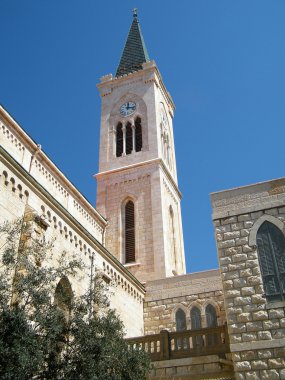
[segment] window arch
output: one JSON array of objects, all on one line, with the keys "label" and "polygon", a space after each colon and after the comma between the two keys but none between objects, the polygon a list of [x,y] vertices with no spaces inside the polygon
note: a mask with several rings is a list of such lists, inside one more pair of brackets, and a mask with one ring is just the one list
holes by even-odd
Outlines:
[{"label": "window arch", "polygon": [[191,329],[200,329],[202,327],[201,324],[201,313],[199,309],[196,306],[192,308],[190,313],[191,323]]},{"label": "window arch", "polygon": [[186,322],[186,315],[184,311],[180,308],[176,311],[175,315],[176,325],[176,331],[185,331],[187,329]]},{"label": "window arch", "polygon": [[125,208],[125,263],[128,263],[135,262],[135,210],[133,201],[130,200],[126,203]]},{"label": "window arch", "polygon": [[123,129],[122,124],[123,123],[119,122],[116,128],[116,157],[118,157],[122,156],[123,152]]},{"label": "window arch", "polygon": [[70,316],[72,299],[73,298],[73,294],[72,290],[71,285],[67,277],[63,277],[56,286],[54,298],[55,305],[63,312],[65,323],[68,322]]},{"label": "window arch", "polygon": [[139,117],[137,117],[135,121],[135,151],[138,152],[142,150],[142,133],[141,118]]},{"label": "window arch", "polygon": [[266,298],[270,301],[279,301],[285,299],[285,237],[278,227],[277,227],[271,222],[266,221],[258,228],[256,239],[262,276]]},{"label": "window arch", "polygon": [[170,231],[170,235],[171,247],[171,252],[173,260],[174,268],[176,272],[177,269],[177,265],[176,248],[175,229],[174,216],[173,209],[171,205],[169,207]]},{"label": "window arch", "polygon": [[133,149],[133,134],[132,127],[130,122],[128,122],[126,126],[126,153],[127,155],[132,153]]},{"label": "window arch", "polygon": [[[191,310],[190,314],[191,324],[191,329],[195,330],[200,329],[202,328],[201,317],[201,313],[198,307],[194,306]],[[203,337],[202,335],[198,335],[193,337],[193,346],[203,346],[204,344]]]},{"label": "window arch", "polygon": [[[205,310],[206,315],[206,319],[207,327],[210,328],[217,327],[217,316],[215,307],[211,304],[208,304]],[[209,345],[214,345],[218,344],[218,337],[217,333],[213,333],[206,335],[206,344]]]},{"label": "window arch", "polygon": [[207,327],[216,327],[217,325],[217,316],[215,308],[212,304],[208,304],[206,307],[205,311],[206,317]]}]

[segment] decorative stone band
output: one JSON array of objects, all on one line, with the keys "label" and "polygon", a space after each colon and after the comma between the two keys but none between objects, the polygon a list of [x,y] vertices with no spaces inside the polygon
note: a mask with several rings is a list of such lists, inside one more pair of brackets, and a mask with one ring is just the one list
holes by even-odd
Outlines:
[{"label": "decorative stone band", "polygon": [[284,205],[285,201],[285,178],[284,178],[274,180],[229,190],[213,193],[210,195],[212,204],[213,214],[212,216],[214,220],[216,219],[223,218],[245,213],[254,212],[260,210],[260,203],[263,209],[267,209]]},{"label": "decorative stone band", "polygon": [[283,339],[266,340],[262,341],[255,341],[239,343],[231,344],[230,347],[231,352],[236,352],[257,350],[274,348],[285,347],[285,338],[281,338]]}]

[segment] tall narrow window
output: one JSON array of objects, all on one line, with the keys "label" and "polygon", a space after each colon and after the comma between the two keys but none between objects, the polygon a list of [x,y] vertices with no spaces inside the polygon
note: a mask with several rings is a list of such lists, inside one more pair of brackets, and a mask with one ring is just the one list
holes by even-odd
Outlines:
[{"label": "tall narrow window", "polygon": [[277,301],[285,299],[285,238],[282,232],[273,224],[267,221],[262,224],[257,233],[257,244],[260,264],[264,287],[266,298],[270,301]]},{"label": "tall narrow window", "polygon": [[194,329],[201,329],[201,315],[200,311],[197,307],[193,307],[191,310],[190,317],[191,315],[191,328]]},{"label": "tall narrow window", "polygon": [[179,308],[176,312],[175,316],[176,320],[176,331],[185,331],[186,329],[186,317],[185,312],[181,309]]},{"label": "tall narrow window", "polygon": [[125,263],[128,263],[135,262],[135,219],[134,208],[134,204],[132,201],[128,201],[125,207]]},{"label": "tall narrow window", "polygon": [[63,313],[64,319],[64,323],[68,322],[71,310],[71,306],[72,298],[73,295],[71,286],[69,280],[65,277],[61,279],[57,285],[55,292],[55,303],[58,307]]},{"label": "tall narrow window", "polygon": [[171,250],[173,262],[174,267],[175,271],[177,270],[177,266],[176,249],[175,231],[174,222],[174,216],[172,206],[169,207],[170,225],[170,232],[171,246]]},{"label": "tall narrow window", "polygon": [[116,130],[116,157],[118,157],[122,156],[123,150],[123,136],[122,123],[118,123]]},{"label": "tall narrow window", "polygon": [[136,152],[138,152],[142,150],[142,133],[141,120],[138,116],[135,121],[135,148]]},{"label": "tall narrow window", "polygon": [[[191,310],[190,314],[191,322],[191,329],[195,330],[200,329],[201,329],[201,314],[200,310],[196,307],[193,307]],[[203,346],[204,344],[203,337],[202,335],[198,335],[193,337],[193,345],[194,347],[199,346]]]},{"label": "tall narrow window", "polygon": [[[209,306],[208,304],[205,311],[206,313],[206,317],[207,327],[209,328],[218,326],[217,325],[217,318],[216,311],[213,305],[209,304]],[[218,337],[216,333],[211,333],[206,336],[207,345],[216,345],[218,342]]]},{"label": "tall narrow window", "polygon": [[127,123],[126,128],[126,154],[131,154],[132,152],[133,145],[132,128],[130,123]]}]

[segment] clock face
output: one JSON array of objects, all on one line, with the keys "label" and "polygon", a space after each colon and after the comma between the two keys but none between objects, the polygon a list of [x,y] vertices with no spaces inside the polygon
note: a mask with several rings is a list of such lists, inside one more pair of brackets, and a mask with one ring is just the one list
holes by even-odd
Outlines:
[{"label": "clock face", "polygon": [[130,101],[125,103],[120,107],[120,114],[125,117],[126,116],[128,116],[134,113],[136,109],[136,103]]}]

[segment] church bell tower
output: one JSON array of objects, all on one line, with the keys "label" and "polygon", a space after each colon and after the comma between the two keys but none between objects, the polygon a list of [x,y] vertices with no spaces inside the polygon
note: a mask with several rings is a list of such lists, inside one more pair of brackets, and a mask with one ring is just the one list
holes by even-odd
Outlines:
[{"label": "church bell tower", "polygon": [[115,77],[111,74],[102,77],[98,87],[102,101],[101,115],[99,172],[96,176],[97,182],[97,209],[108,221],[105,240],[105,246],[118,260],[142,282],[185,273],[185,262],[180,204],[181,194],[178,188],[172,121],[174,113],[174,105],[170,95],[166,89],[155,62],[150,60],[141,31],[136,10],[134,10],[133,20]]}]

